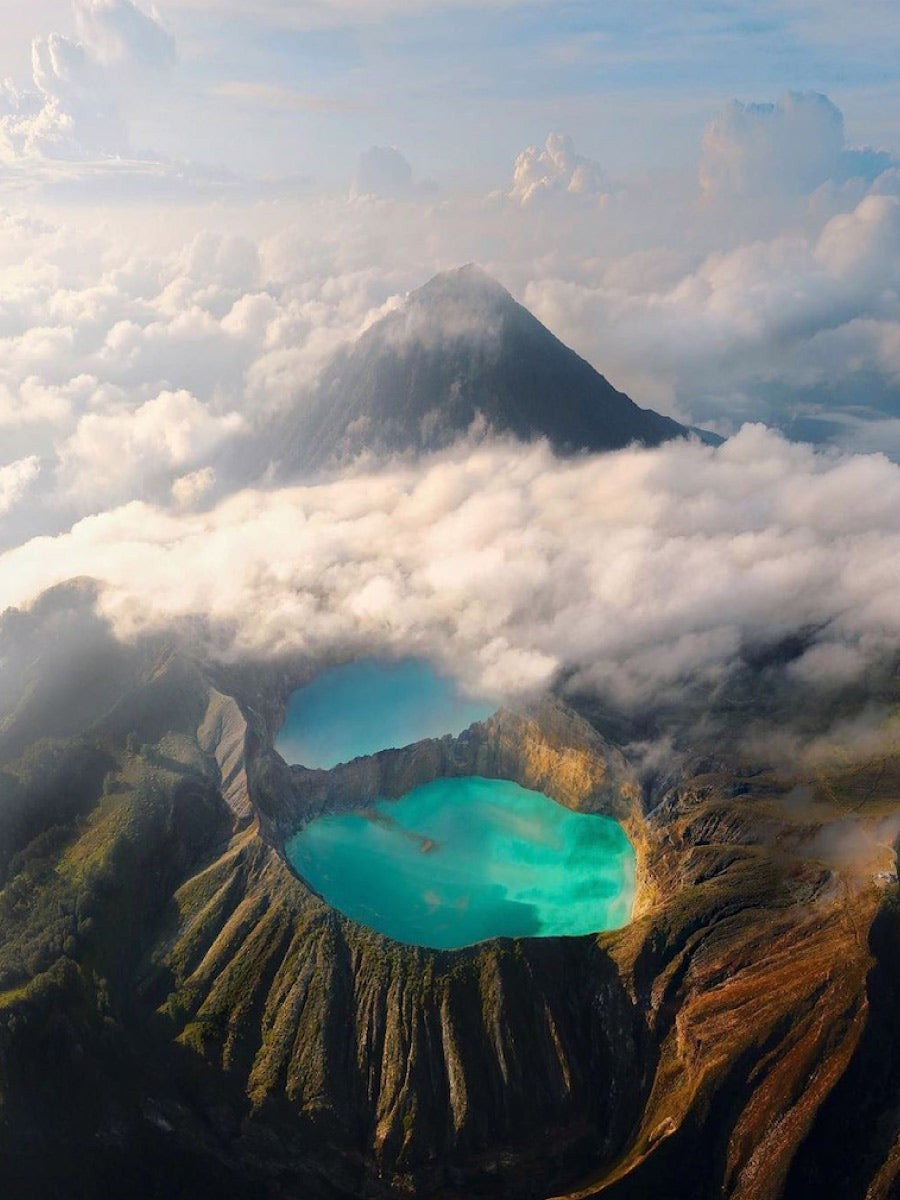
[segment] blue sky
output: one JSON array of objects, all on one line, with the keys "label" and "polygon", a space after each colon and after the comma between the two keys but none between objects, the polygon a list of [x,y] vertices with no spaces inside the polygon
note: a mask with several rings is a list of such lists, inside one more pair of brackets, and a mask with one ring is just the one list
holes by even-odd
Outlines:
[{"label": "blue sky", "polygon": [[[284,111],[284,96],[265,111],[273,126],[272,146],[306,148],[316,174],[329,174],[328,151],[332,147],[335,167],[367,140],[397,144],[429,174],[486,179],[522,147],[559,127],[570,133],[583,150],[619,171],[674,165],[691,152],[711,111],[728,99],[772,99],[788,88],[824,90],[842,102],[851,136],[858,116],[861,136],[895,141],[896,121],[885,113],[884,91],[895,94],[900,74],[897,38],[900,22],[887,10],[873,15],[885,21],[884,36],[872,37],[857,20],[841,22],[829,7],[776,4],[679,4],[614,0],[601,5],[583,2],[433,6],[414,12],[398,2],[382,20],[360,20],[352,8],[338,10],[330,27],[303,29],[244,17],[225,38],[223,55],[215,59],[205,53],[203,39],[209,11],[169,10],[175,29],[181,27],[199,55],[186,69],[194,79],[249,81],[291,88],[324,106],[318,111]],[[257,94],[257,107],[266,110],[263,93]]]},{"label": "blue sky", "polygon": [[[787,89],[826,91],[844,111],[849,139],[891,145],[900,144],[900,10],[882,0],[864,0],[852,7],[827,0],[671,4],[652,0],[564,0],[557,2],[430,3],[426,0],[334,0],[306,4],[279,0],[161,0],[146,7],[175,39],[178,60],[160,91],[134,114],[136,140],[173,155],[223,163],[240,171],[305,171],[328,186],[350,177],[357,154],[372,142],[399,145],[420,172],[449,185],[488,185],[506,171],[521,147],[558,128],[572,135],[581,150],[617,173],[676,166],[695,156],[700,133],[711,114],[730,98],[771,101]],[[31,39],[56,30],[73,37],[77,27],[69,0],[7,0],[0,72],[22,84],[29,80]],[[79,0],[83,4],[113,4],[115,0]]]}]

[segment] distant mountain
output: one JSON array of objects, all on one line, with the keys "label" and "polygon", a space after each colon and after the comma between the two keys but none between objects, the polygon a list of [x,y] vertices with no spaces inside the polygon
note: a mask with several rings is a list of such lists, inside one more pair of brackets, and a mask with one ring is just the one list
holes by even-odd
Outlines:
[{"label": "distant mountain", "polygon": [[450,443],[475,425],[525,440],[546,437],[559,453],[613,450],[635,442],[649,447],[693,432],[653,410],[642,409],[557,338],[499,284],[476,265],[441,273],[410,295],[402,307],[381,319],[355,342],[339,351],[323,372],[313,392],[296,402],[277,424],[265,451],[278,476],[339,462],[364,451],[434,450]]}]

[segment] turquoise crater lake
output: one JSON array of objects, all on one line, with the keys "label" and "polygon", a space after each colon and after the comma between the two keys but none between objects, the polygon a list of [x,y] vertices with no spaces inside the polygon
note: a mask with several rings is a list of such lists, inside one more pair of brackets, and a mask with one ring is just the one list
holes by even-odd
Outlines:
[{"label": "turquoise crater lake", "polygon": [[287,762],[323,770],[389,748],[403,747],[427,738],[459,733],[473,723],[490,717],[496,706],[468,698],[451,679],[436,672],[426,660],[409,659],[393,662],[376,659],[360,659],[325,671],[290,697],[283,726],[275,741],[275,748]]},{"label": "turquoise crater lake", "polygon": [[453,950],[496,937],[542,937],[584,934],[621,927],[630,919],[635,887],[635,853],[622,827],[612,818],[573,812],[542,795],[503,780],[468,777],[438,780],[417,788],[398,800],[380,802],[366,810],[314,819],[287,842],[285,849],[294,870],[331,905],[350,918],[400,942]]}]

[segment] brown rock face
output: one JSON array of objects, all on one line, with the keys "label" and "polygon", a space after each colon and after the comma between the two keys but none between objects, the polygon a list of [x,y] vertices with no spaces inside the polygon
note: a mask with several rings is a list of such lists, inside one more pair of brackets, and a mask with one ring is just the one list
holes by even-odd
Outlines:
[{"label": "brown rock face", "polygon": [[[290,1133],[290,1155],[310,1156],[324,1139],[329,1151],[357,1165],[360,1192],[376,1182],[419,1191],[500,1173],[519,1180],[537,1170],[551,1178],[568,1158],[606,1157],[620,1148],[640,1109],[644,1047],[640,1020],[608,955],[595,943],[495,943],[448,955],[397,945],[339,918],[293,879],[279,859],[250,836],[232,846],[228,862],[208,877],[190,880],[176,898],[181,910],[195,915],[179,921],[180,935],[164,955],[177,984],[165,1007],[180,1027],[179,1038],[212,1065],[234,1075],[252,1103],[251,1123],[273,1121]],[[623,1077],[620,1069],[623,1053],[634,1069]]]},{"label": "brown rock face", "polygon": [[[830,785],[799,815],[781,800],[794,782],[763,773],[736,791],[728,771],[692,779],[645,814],[638,787],[623,754],[558,702],[548,701],[522,713],[505,712],[460,736],[384,753],[324,773],[285,768],[263,749],[254,759],[253,787],[263,832],[275,846],[312,815],[366,805],[444,775],[477,774],[513,779],[576,808],[608,813],[626,824],[638,854],[637,918],[627,929],[598,938],[492,945],[450,955],[400,947],[333,917],[344,938],[316,960],[329,985],[292,1009],[286,1027],[295,1032],[308,1003],[329,1008],[325,995],[342,997],[340,1027],[358,1030],[348,1057],[366,1072],[365,1101],[346,1095],[325,1105],[336,1122],[340,1110],[366,1113],[359,1156],[372,1155],[381,1176],[421,1191],[456,1178],[460,1196],[483,1185],[491,1146],[503,1146],[503,1187],[513,1191],[520,1168],[551,1190],[551,1179],[593,1154],[597,1166],[569,1196],[723,1195],[748,1198],[781,1196],[824,1103],[853,1059],[867,1020],[866,979],[873,962],[866,939],[890,881],[893,854],[881,846],[863,864],[823,861],[823,829],[845,833],[846,813]],[[318,1080],[348,1078],[348,1069],[321,1070],[326,1021],[317,1018],[292,1044],[307,1057],[301,1076]],[[558,1014],[560,974],[565,975],[566,1007],[603,1012],[600,1022],[575,1025]],[[291,1074],[264,1054],[267,1079]],[[344,964],[352,978],[334,979],[335,963]],[[525,1131],[527,1148],[516,1149],[516,1130]],[[602,987],[583,990],[586,971]],[[355,1000],[363,979],[364,1015]],[[302,1108],[310,1097],[294,1092]]]},{"label": "brown rock face", "polygon": [[287,766],[270,748],[272,739],[263,725],[252,730],[258,750],[252,754],[252,784],[255,806],[276,843],[322,812],[345,811],[362,807],[384,797],[399,797],[417,786],[440,777],[475,775],[513,780],[523,786],[541,791],[573,809],[603,813],[626,820],[641,811],[637,781],[622,752],[559,701],[547,699],[520,712],[503,710],[455,738],[430,739],[400,750],[389,750],[323,771]]},{"label": "brown rock face", "polygon": [[379,797],[398,795],[439,776],[477,774],[507,778],[551,793],[574,807],[631,817],[639,811],[637,788],[622,754],[561,705],[548,701],[526,714],[504,713],[462,735],[385,753],[326,772],[289,769],[262,743],[251,764],[251,791],[267,846],[253,830],[240,833],[220,862],[187,882],[175,897],[178,915],[158,961],[176,983],[165,1010],[180,1025],[179,1039],[217,1067],[237,1075],[257,1121],[274,1114],[289,1127],[303,1156],[319,1137],[359,1168],[359,1188],[383,1186],[426,1192],[453,1183],[477,1187],[564,1176],[568,1163],[611,1157],[639,1117],[650,1052],[643,1020],[600,938],[492,942],[453,953],[399,945],[338,916],[296,879],[281,856],[282,841],[313,815],[371,804]]},{"label": "brown rock face", "polygon": [[[6,840],[0,860],[0,1140],[10,1197],[105,1195],[335,1200],[339,1197],[579,1197],[771,1200],[877,1200],[898,1194],[900,1111],[900,925],[893,841],[899,828],[900,768],[894,758],[795,778],[734,763],[685,774],[662,795],[644,795],[623,753],[556,700],[497,716],[463,734],[377,755],[324,773],[288,767],[270,749],[282,691],[264,673],[224,680],[169,646],[128,651],[128,668],[107,674],[79,725],[76,714],[22,752],[21,724],[0,772]],[[467,774],[509,778],[578,808],[621,819],[638,852],[639,887],[634,920],[622,931],[584,938],[499,941],[448,953],[398,945],[337,915],[292,873],[282,854],[284,838],[320,812],[357,808],[439,777]]]}]

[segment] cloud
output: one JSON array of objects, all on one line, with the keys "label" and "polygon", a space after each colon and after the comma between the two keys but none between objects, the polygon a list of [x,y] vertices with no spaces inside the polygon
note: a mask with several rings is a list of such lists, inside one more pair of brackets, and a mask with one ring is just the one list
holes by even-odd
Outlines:
[{"label": "cloud", "polygon": [[350,194],[352,198],[368,197],[399,200],[430,195],[437,189],[431,181],[414,182],[412,166],[402,153],[395,147],[373,146],[360,155]]},{"label": "cloud", "polygon": [[700,174],[701,187],[708,198],[768,197],[774,194],[806,196],[828,181],[843,183],[858,176],[871,182],[896,163],[889,154],[866,147],[848,150],[845,146],[843,114],[825,95],[814,92],[787,92],[777,103],[744,103],[734,100],[708,124],[703,135]]},{"label": "cloud", "polygon": [[514,165],[512,185],[509,194],[511,199],[524,206],[537,203],[551,196],[566,194],[573,196],[597,196],[605,194],[610,188],[607,178],[599,163],[576,154],[571,137],[558,133],[550,133],[542,147],[530,146],[519,154]]},{"label": "cloud", "polygon": [[[127,229],[95,231],[90,224],[61,226],[0,211],[0,294],[0,466],[33,457],[43,465],[30,504],[10,507],[0,520],[0,546],[41,531],[54,531],[91,512],[132,497],[166,500],[175,481],[215,467],[210,493],[227,491],[230,473],[217,459],[281,406],[295,400],[331,353],[421,279],[417,271],[393,278],[373,268],[368,239],[357,246],[358,264],[348,260],[349,244],[343,239],[296,241],[293,233],[260,240],[203,229],[183,244],[143,249]],[[172,501],[184,505],[186,483]],[[183,213],[160,229],[177,228]]]},{"label": "cloud", "polygon": [[[31,82],[23,87],[9,78],[0,82],[0,183],[7,195],[37,201],[115,204],[192,202],[211,196],[239,201],[291,196],[309,186],[309,176],[297,170],[256,178],[208,160],[207,138],[193,142],[201,156],[194,159],[189,139],[178,136],[188,124],[184,112],[199,105],[198,93],[180,87],[176,42],[157,17],[130,0],[73,0],[75,38],[55,31],[31,39]],[[230,94],[226,85],[204,89],[208,97]],[[170,148],[165,152],[144,145],[151,138]]]},{"label": "cloud", "polygon": [[40,462],[36,456],[30,456],[0,467],[0,515],[7,513],[19,503],[36,479],[40,472]]},{"label": "cloud", "polygon": [[855,448],[899,444],[900,413],[880,412],[868,384],[877,375],[886,396],[900,374],[900,198],[881,187],[836,211],[811,207],[786,233],[750,237],[739,219],[718,225],[666,191],[665,204],[630,185],[599,206],[559,194],[566,222],[541,204],[514,204],[504,195],[423,203],[310,198],[297,204],[167,211],[164,222],[139,214],[59,225],[33,211],[0,214],[0,425],[3,431],[0,605],[26,602],[44,586],[79,573],[107,581],[104,603],[122,633],[207,614],[217,651],[234,654],[404,652],[431,654],[474,687],[505,696],[561,678],[629,704],[718,695],[760,645],[796,635],[803,644],[779,678],[799,689],[843,688],[897,651],[900,484],[887,458],[816,453],[752,425],[718,451],[692,445],[560,463],[546,450],[485,443],[428,460],[421,471],[401,462],[329,485],[230,495],[229,455],[280,406],[297,401],[323,361],[438,269],[479,258],[548,324],[642,402],[670,406],[732,430],[744,416],[787,420],[794,393],[811,395],[833,417],[831,437]]},{"label": "cloud", "polygon": [[670,407],[696,424],[709,423],[727,433],[743,420],[761,419],[787,427],[796,417],[818,415],[835,421],[830,433],[839,442],[878,406],[877,385],[888,404],[900,378],[900,307],[896,299],[900,276],[900,197],[867,194],[850,212],[834,215],[819,229],[752,241],[702,255],[699,260],[673,252],[628,257],[595,270],[584,280],[565,278],[536,280],[526,287],[524,301],[553,329],[565,332],[574,346],[600,365],[621,387],[656,407]]},{"label": "cloud", "polygon": [[508,697],[546,686],[560,676],[624,705],[656,704],[699,697],[705,705],[759,649],[803,632],[790,672],[796,685],[812,680],[820,691],[895,655],[900,642],[900,468],[880,456],[844,456],[795,445],[756,425],[716,450],[691,442],[575,460],[557,460],[546,447],[492,442],[460,446],[417,465],[402,462],[318,486],[238,493],[207,512],[178,514],[137,501],[83,520],[67,534],[28,542],[0,557],[0,605],[21,604],[53,583],[80,573],[104,582],[102,606],[122,634],[205,618],[219,654],[260,656],[299,653],[316,657],[377,652],[428,654],[477,691]]},{"label": "cloud", "polygon": [[174,38],[161,27],[157,20],[129,0],[79,0],[75,8],[76,25],[84,47],[93,61],[106,67],[123,66],[131,72],[137,65],[143,69],[160,70],[173,66],[176,57]]},{"label": "cloud", "polygon": [[[828,418],[827,435],[852,449],[896,448],[899,412],[886,407],[900,375],[900,196],[875,195],[807,230],[706,250],[694,244],[630,251],[628,223],[640,199],[614,192],[600,213],[573,205],[547,253],[547,210],[540,205],[519,207],[502,198],[423,204],[310,200],[286,210],[176,212],[158,229],[169,237],[161,250],[134,236],[127,216],[98,232],[87,219],[68,227],[0,211],[8,252],[0,261],[0,417],[6,462],[36,454],[45,465],[38,485],[44,502],[29,519],[73,520],[129,493],[122,474],[110,491],[76,482],[91,472],[90,433],[124,433],[128,419],[164,394],[188,393],[198,407],[189,426],[198,443],[190,461],[169,458],[159,442],[147,447],[149,473],[135,471],[133,495],[146,498],[149,477],[166,490],[176,478],[211,465],[217,469],[216,493],[228,488],[228,474],[215,459],[229,413],[253,428],[299,397],[336,348],[398,305],[403,295],[439,269],[479,258],[510,287],[548,326],[639,402],[730,433],[746,419],[788,425],[800,416]],[[485,318],[469,311],[459,316],[467,328]],[[191,222],[201,231],[179,244]],[[880,380],[882,399],[873,394],[872,379]]]},{"label": "cloud", "polygon": [[75,6],[76,25],[81,37],[76,41],[56,32],[32,40],[32,90],[18,90],[8,80],[0,89],[0,158],[12,163],[22,159],[80,160],[113,157],[129,153],[125,112],[130,97],[134,97],[148,78],[172,65],[175,57],[174,42],[155,20],[128,0],[78,0]]},{"label": "cloud", "polygon": [[[541,193],[546,202],[515,204],[504,194],[421,202],[312,197],[287,203],[167,210],[164,222],[141,213],[104,214],[104,224],[69,209],[70,224],[56,225],[32,207],[0,213],[0,465],[35,456],[43,466],[29,505],[17,505],[0,521],[0,546],[43,530],[56,531],[83,516],[131,497],[178,503],[170,492],[175,480],[210,467],[216,476],[204,503],[229,491],[231,472],[220,455],[239,438],[238,419],[251,433],[277,411],[297,402],[335,349],[400,304],[405,293],[441,269],[479,260],[559,336],[641,403],[726,434],[759,419],[806,438],[822,438],[854,450],[883,449],[900,457],[900,200],[879,177],[878,186],[851,201],[845,193],[794,208],[772,234],[748,233],[740,205],[696,210],[696,189],[684,194],[632,183],[581,204],[566,191]],[[160,396],[184,393],[195,407],[186,427],[196,443],[190,455],[173,456],[146,425]],[[92,439],[109,444],[139,412],[148,470],[97,471]],[[466,328],[483,320],[477,312],[459,314]]]},{"label": "cloud", "polygon": [[179,477],[173,482],[171,490],[176,506],[181,509],[193,508],[205,499],[215,486],[216,474],[213,468],[205,467]]},{"label": "cloud", "polygon": [[394,147],[372,146],[360,156],[353,186],[353,194],[394,198],[406,196],[411,192],[413,186],[411,165],[401,152]]},{"label": "cloud", "polygon": [[[247,429],[243,419],[237,412],[215,416],[189,392],[183,390],[164,392],[133,409],[123,407],[115,411],[87,413],[80,418],[73,432],[59,449],[59,477],[64,491],[90,503],[107,502],[141,494],[161,476],[168,482],[173,472],[181,472],[206,458],[226,440],[241,434]],[[182,477],[175,495],[179,503],[185,500],[187,484]],[[206,477],[195,474],[191,477],[195,485]],[[194,495],[200,494],[194,485]]]}]

